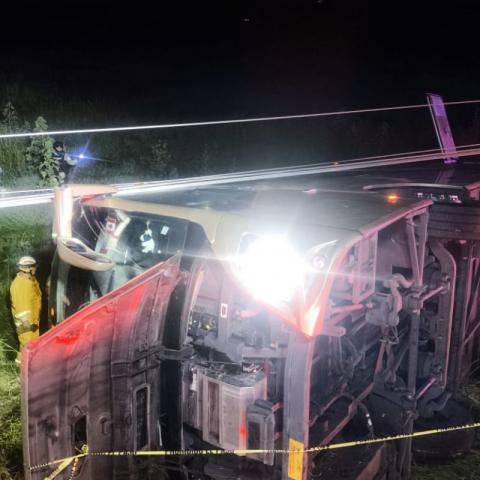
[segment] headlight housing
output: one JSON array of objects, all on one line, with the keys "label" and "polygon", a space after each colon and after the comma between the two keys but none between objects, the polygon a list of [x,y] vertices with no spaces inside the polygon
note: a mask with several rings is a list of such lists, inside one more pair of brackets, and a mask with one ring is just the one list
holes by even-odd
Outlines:
[{"label": "headlight housing", "polygon": [[236,268],[237,274],[242,283],[255,299],[275,305],[290,302],[303,283],[305,270],[303,259],[283,236],[267,236],[261,237],[253,235],[245,235],[242,240],[236,260]]}]

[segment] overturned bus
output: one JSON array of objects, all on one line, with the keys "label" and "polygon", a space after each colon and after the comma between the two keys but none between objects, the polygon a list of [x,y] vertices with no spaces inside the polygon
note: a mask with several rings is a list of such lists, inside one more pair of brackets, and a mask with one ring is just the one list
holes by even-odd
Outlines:
[{"label": "overturned bus", "polygon": [[[461,455],[469,449],[474,432],[466,431],[331,450],[304,451],[313,447],[470,423],[470,408],[462,392],[478,350],[478,294],[480,279],[480,209],[477,186],[422,184],[370,177],[336,177],[295,184],[247,185],[126,196],[109,189],[71,187],[57,191],[55,236],[57,251],[52,270],[50,309],[56,326],[26,348],[22,360],[24,460],[27,479],[41,479],[56,469],[50,462],[73,455],[87,444],[90,453],[173,450],[171,456],[88,455],[75,464],[74,479],[317,479],[408,479],[413,454],[423,458]],[[188,454],[189,450],[217,450],[215,455]],[[68,468],[58,478],[71,478]]]}]

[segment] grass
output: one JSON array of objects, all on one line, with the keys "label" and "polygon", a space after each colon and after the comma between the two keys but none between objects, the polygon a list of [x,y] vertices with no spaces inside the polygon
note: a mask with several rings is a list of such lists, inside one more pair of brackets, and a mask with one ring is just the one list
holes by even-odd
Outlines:
[{"label": "grass", "polygon": [[427,465],[415,465],[412,470],[412,478],[415,480],[476,480],[480,479],[480,450],[471,450],[473,451],[464,457],[443,463],[430,463]]},{"label": "grass", "polygon": [[26,171],[25,150],[25,142],[12,140],[0,140],[0,167],[2,171],[3,182],[8,183],[14,182],[14,179],[22,175]]},{"label": "grass", "polygon": [[11,351],[11,347],[3,341],[0,344],[0,398],[2,399],[0,403],[0,480],[18,480],[23,478],[22,455],[22,442],[21,423],[20,400],[20,389],[19,370],[16,364],[11,361],[8,357]]},{"label": "grass", "polygon": [[[412,467],[412,476],[414,480],[480,480],[480,430],[476,429],[476,434],[474,447],[470,453],[463,457],[443,462],[415,465]],[[474,419],[478,422],[480,418],[480,381],[476,380],[465,387],[465,394],[470,400],[472,404],[472,412]]]},{"label": "grass", "polygon": [[[15,262],[18,257],[26,254],[35,255],[41,259],[46,246],[49,242],[51,220],[48,207],[30,207],[20,209],[0,211],[0,400],[0,480],[19,480],[23,478],[20,400],[20,387],[19,370],[14,362],[17,346],[17,342],[14,330],[10,320],[10,314],[8,304],[9,287],[11,280],[15,273]],[[41,269],[46,270],[47,265],[40,265]]]},{"label": "grass", "polygon": [[[15,263],[20,256],[29,255],[39,256],[39,261],[44,256],[43,252],[49,243],[51,223],[50,209],[45,206],[17,208],[13,210],[7,209],[0,212],[0,337],[9,345],[16,348],[16,338],[10,320],[10,315],[8,303],[9,287],[15,273]],[[41,262],[39,266],[39,276],[43,277],[50,266]]]}]

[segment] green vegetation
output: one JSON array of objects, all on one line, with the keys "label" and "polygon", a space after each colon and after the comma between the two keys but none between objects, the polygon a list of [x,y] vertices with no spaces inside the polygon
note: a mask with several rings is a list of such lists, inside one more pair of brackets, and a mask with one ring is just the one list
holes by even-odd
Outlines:
[{"label": "green vegetation", "polygon": [[16,364],[11,361],[7,357],[11,348],[2,341],[0,344],[0,396],[2,400],[0,404],[0,479],[5,480],[19,479],[23,477],[22,460],[22,441],[20,407],[20,389],[19,370]]},{"label": "green vegetation", "polygon": [[[412,473],[413,480],[480,480],[480,430],[477,429],[475,438],[474,447],[470,453],[463,457],[443,462],[413,465]],[[472,403],[472,413],[475,421],[479,422],[480,416],[480,381],[476,380],[466,386],[464,393]]]},{"label": "green vegetation", "polygon": [[[30,144],[26,149],[25,156],[28,170],[35,175],[39,175],[39,182],[40,186],[54,186],[58,185],[58,171],[59,167],[57,163],[53,158],[53,139],[49,137],[32,137]],[[40,116],[35,120],[34,132],[44,132],[48,131],[48,125],[45,119]]]},{"label": "green vegetation", "polygon": [[[0,166],[2,173],[1,183],[8,185],[20,185],[25,186],[29,185],[52,186],[57,184],[56,176],[58,166],[52,157],[53,147],[53,140],[49,137],[33,137],[30,141],[24,138],[18,139],[0,139]],[[20,133],[30,131],[30,126],[28,122],[20,122],[16,109],[11,102],[7,102],[2,111],[2,116],[0,120],[0,133]],[[48,125],[45,119],[40,116],[34,122],[33,132],[43,132],[48,130]]]},{"label": "green vegetation", "polygon": [[[3,182],[10,183],[15,179],[25,175],[26,171],[25,144],[25,140],[4,139],[0,141],[0,167],[2,171]],[[27,123],[20,128],[19,120],[15,108],[11,102],[7,102],[2,110],[2,116],[0,122],[0,133],[5,133],[20,132],[28,129]]]},{"label": "green vegetation", "polygon": [[[29,207],[0,211],[0,331],[0,335],[9,345],[16,346],[16,339],[13,329],[9,322],[10,314],[7,303],[10,283],[15,273],[15,262],[22,255],[31,255],[43,250],[49,241],[51,230],[51,221],[50,210],[46,207]],[[40,265],[40,269],[45,269],[46,265]]]},{"label": "green vegetation", "polygon": [[[79,160],[72,180],[77,183],[86,182],[103,182],[160,179],[209,173],[218,166],[218,148],[214,142],[210,143],[202,136],[186,134],[159,134],[154,131],[141,131],[127,134],[105,134],[93,136],[81,135],[66,135],[56,139],[64,142],[68,153],[78,159],[78,154],[83,153],[86,158]],[[0,140],[0,184],[8,187],[47,186],[54,186],[58,184],[58,164],[52,157],[54,139],[48,136],[39,136],[30,138]],[[20,133],[32,130],[28,122],[22,122],[13,103],[8,100],[0,115],[0,133]],[[50,129],[45,116],[38,116],[33,125],[33,132],[45,132]],[[67,128],[82,128],[78,120]]]},{"label": "green vegetation", "polygon": [[[20,408],[20,389],[19,370],[14,361],[16,355],[17,341],[13,327],[11,323],[8,302],[9,286],[15,273],[15,261],[21,256],[27,254],[40,255],[48,243],[50,235],[50,216],[49,209],[44,207],[36,207],[19,209],[0,211],[0,385],[0,480],[15,480],[23,478],[21,425]],[[45,269],[45,265],[40,265],[41,268]]]},{"label": "green vegetation", "polygon": [[473,450],[472,452],[464,457],[443,463],[430,463],[427,465],[415,465],[412,471],[412,478],[415,480],[476,480],[480,479],[480,450]]},{"label": "green vegetation", "polygon": [[158,172],[158,174],[164,177],[168,177],[173,178],[178,177],[178,172],[175,166],[174,160],[171,153],[169,149],[168,143],[164,140],[158,140],[151,148],[151,158],[150,167],[153,171]]}]

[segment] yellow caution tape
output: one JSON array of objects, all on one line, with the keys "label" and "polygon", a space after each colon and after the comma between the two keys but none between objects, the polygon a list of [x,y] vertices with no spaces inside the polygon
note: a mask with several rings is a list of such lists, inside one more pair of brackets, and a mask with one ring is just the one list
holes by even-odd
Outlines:
[{"label": "yellow caution tape", "polygon": [[75,475],[77,466],[79,461],[79,460],[78,456],[74,461],[72,467],[71,474],[70,472],[69,480],[72,480]]},{"label": "yellow caution tape", "polygon": [[62,472],[73,462],[72,474],[71,477],[73,476],[74,470],[78,461],[79,461],[80,457],[81,456],[71,456],[73,457],[69,457],[65,458],[53,472],[47,476],[46,476],[44,480],[53,480]]},{"label": "yellow caution tape", "polygon": [[420,431],[404,434],[400,434],[391,436],[345,442],[318,446],[304,449],[301,443],[292,439],[289,442],[289,449],[233,449],[229,450],[217,449],[175,450],[118,451],[114,452],[91,452],[86,444],[80,454],[38,465],[30,467],[30,471],[40,470],[48,467],[57,466],[54,472],[45,477],[45,480],[53,480],[72,463],[76,460],[90,456],[108,456],[112,457],[125,456],[159,456],[163,457],[178,456],[221,455],[236,454],[236,455],[259,454],[273,453],[274,454],[292,454],[294,459],[291,465],[292,470],[298,471],[299,458],[303,460],[303,454],[316,453],[322,451],[353,447],[407,439],[469,429],[480,428],[480,422],[470,424]]}]

